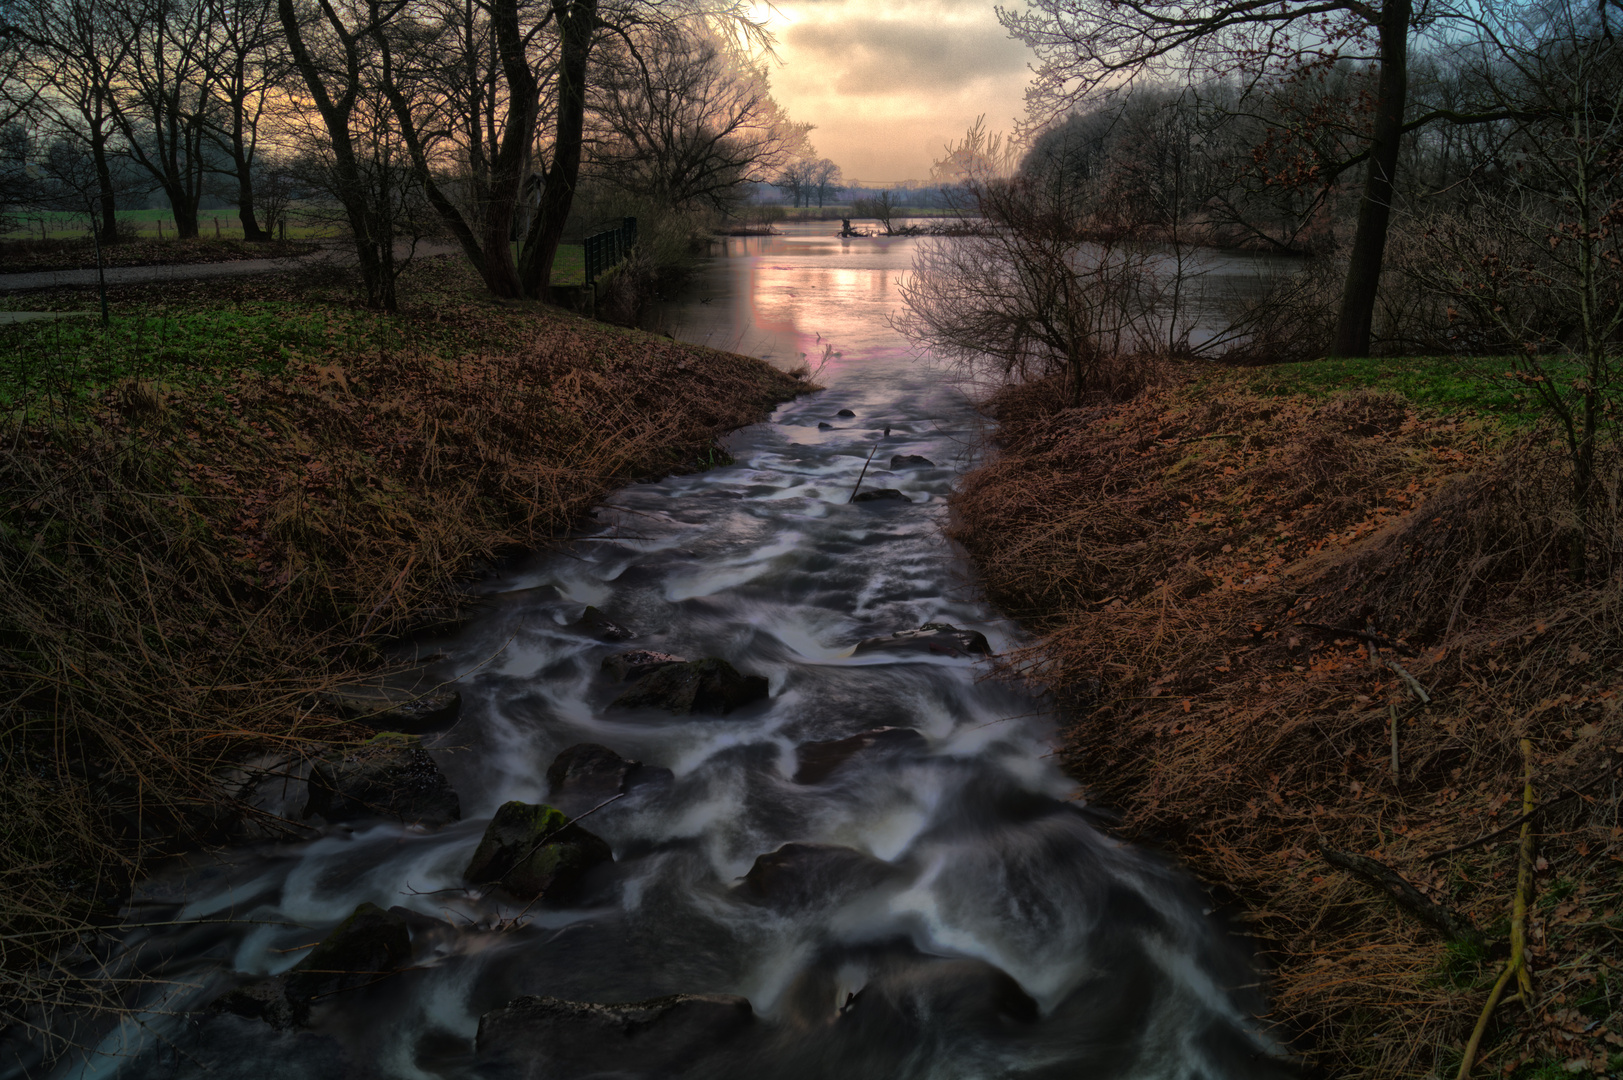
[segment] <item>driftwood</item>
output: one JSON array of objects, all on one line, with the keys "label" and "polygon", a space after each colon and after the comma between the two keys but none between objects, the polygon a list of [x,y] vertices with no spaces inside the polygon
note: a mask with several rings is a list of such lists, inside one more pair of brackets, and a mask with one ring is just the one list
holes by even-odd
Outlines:
[{"label": "driftwood", "polygon": [[1374,884],[1402,906],[1450,940],[1478,944],[1483,941],[1482,934],[1462,918],[1421,894],[1415,887],[1389,867],[1369,857],[1327,849],[1320,851],[1327,863],[1351,872]]},{"label": "driftwood", "polygon": [[1397,661],[1389,658],[1386,664],[1401,677],[1422,704],[1430,704],[1431,697],[1420,683]]}]

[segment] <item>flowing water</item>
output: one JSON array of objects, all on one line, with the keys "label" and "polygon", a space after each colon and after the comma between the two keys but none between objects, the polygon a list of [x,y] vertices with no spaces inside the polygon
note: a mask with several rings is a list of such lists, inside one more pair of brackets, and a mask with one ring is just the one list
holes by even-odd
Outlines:
[{"label": "flowing water", "polygon": [[[192,860],[146,885],[127,914],[132,923],[169,924],[131,932],[123,945],[168,981],[90,1054],[56,1070],[59,1076],[316,1078],[492,1076],[472,1044],[481,1015],[522,994],[619,1003],[678,993],[742,995],[758,1017],[744,1037],[687,1067],[682,1075],[854,1079],[995,1077],[1208,1078],[1282,1075],[1255,1015],[1261,1004],[1249,952],[1223,933],[1199,892],[1175,866],[1104,834],[1050,756],[1055,721],[971,656],[852,649],[861,640],[938,621],[983,632],[997,651],[1019,644],[1018,632],[979,598],[964,561],[943,535],[946,497],[983,442],[983,422],[938,369],[913,355],[884,321],[916,240],[836,240],[829,225],[802,225],[779,237],[730,241],[695,280],[691,296],[653,315],[673,335],[764,356],[783,367],[828,355],[817,381],[827,386],[727,440],[733,464],[615,492],[576,541],[523,562],[483,584],[480,615],[453,639],[431,643],[438,675],[460,680],[461,720],[426,740],[460,797],[463,821],[432,831],[379,821],[329,828],[305,843],[265,843]],[[560,750],[588,742],[669,771],[583,820],[615,853],[569,901],[527,905],[462,889],[462,872],[497,806],[507,800],[546,801],[546,770]],[[416,912],[411,969],[318,1005],[309,1031],[276,1032],[263,1022],[192,1010],[243,980],[281,973],[363,901]],[[726,660],[769,681],[770,697],[721,717],[612,707],[602,659],[627,647]],[[806,865],[787,891],[765,899],[740,883],[758,858],[792,842],[851,849]],[[877,744],[807,775],[802,747],[888,727],[919,733]],[[574,624],[591,604],[638,635],[625,644],[604,644]],[[863,489],[897,488],[906,500],[847,502],[874,447]],[[677,1074],[618,1072],[612,1045],[593,1076]],[[900,454],[929,460],[891,467]]]}]

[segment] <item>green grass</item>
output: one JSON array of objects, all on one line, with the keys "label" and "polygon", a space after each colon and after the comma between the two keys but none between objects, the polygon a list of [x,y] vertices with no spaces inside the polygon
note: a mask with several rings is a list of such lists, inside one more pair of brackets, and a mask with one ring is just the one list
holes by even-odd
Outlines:
[{"label": "green grass", "polygon": [[291,303],[259,303],[138,315],[116,314],[105,329],[95,317],[0,325],[0,403],[10,406],[31,390],[75,398],[128,378],[188,383],[213,381],[227,374],[250,368],[268,374],[279,370],[293,357],[318,358],[331,349],[373,349],[401,344],[401,332],[371,312],[318,309]]},{"label": "green grass", "polygon": [[1484,980],[1483,966],[1488,958],[1487,950],[1481,945],[1473,942],[1448,941],[1445,945],[1445,953],[1434,978],[1438,983],[1460,989],[1468,989],[1480,985]]},{"label": "green grass", "polygon": [[[21,215],[14,219],[19,227],[0,235],[0,240],[87,239],[92,235],[85,213],[56,211]],[[178,235],[172,212],[166,209],[118,211],[116,215],[121,227],[128,229],[137,237],[158,239],[158,225],[162,222],[164,239],[176,239]],[[199,212],[200,237],[211,238],[215,235],[214,220],[218,218],[220,236],[241,238],[241,223],[235,208]],[[338,236],[332,224],[306,222],[294,214],[286,231],[288,239],[318,239]]]},{"label": "green grass", "polygon": [[[551,280],[553,284],[562,286],[581,285],[585,284],[584,245],[568,244],[560,244],[555,254]],[[517,253],[518,245],[514,246]]]},{"label": "green grass", "polygon": [[[1269,366],[1247,373],[1254,388],[1263,393],[1327,396],[1342,390],[1364,387],[1394,391],[1419,405],[1445,412],[1475,412],[1497,416],[1516,424],[1531,423],[1543,413],[1537,401],[1524,389],[1504,376],[1512,369],[1509,357],[1385,357],[1360,359],[1327,359]],[[1546,367],[1560,377],[1561,361],[1546,359]]]},{"label": "green grass", "polygon": [[[245,369],[273,375],[295,359],[329,363],[357,353],[410,349],[452,358],[483,347],[501,347],[515,323],[501,318],[483,320],[471,338],[468,325],[431,314],[441,305],[471,304],[483,308],[485,297],[465,259],[429,260],[403,277],[402,312],[394,316],[353,306],[349,286],[292,299],[211,299],[208,282],[196,282],[170,296],[116,299],[107,328],[94,316],[0,324],[0,411],[27,397],[81,398],[130,378],[182,384],[212,384]],[[564,285],[582,280],[581,247],[560,246],[553,281]],[[17,303],[28,308],[28,293],[0,301],[0,310]],[[233,287],[248,290],[260,287],[247,279]],[[94,297],[85,293],[83,307],[94,308]],[[426,301],[428,314],[415,310]]]}]

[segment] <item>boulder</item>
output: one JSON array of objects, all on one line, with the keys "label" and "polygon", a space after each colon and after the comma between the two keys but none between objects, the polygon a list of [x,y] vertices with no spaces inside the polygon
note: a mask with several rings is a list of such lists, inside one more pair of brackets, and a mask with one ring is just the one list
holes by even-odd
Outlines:
[{"label": "boulder", "polygon": [[878,651],[897,652],[922,652],[948,656],[991,655],[992,650],[985,636],[977,631],[963,630],[949,624],[930,622],[914,630],[899,631],[888,636],[867,639],[857,644],[855,656]]},{"label": "boulder", "polygon": [[319,998],[368,985],[407,966],[411,961],[411,947],[407,921],[393,909],[386,911],[371,903],[363,903],[286,974],[237,987],[214,1001],[211,1009],[265,1022],[279,1030],[308,1023],[311,1004]]},{"label": "boulder", "polygon": [[471,884],[496,885],[516,898],[530,900],[546,894],[566,894],[592,866],[612,861],[612,851],[602,839],[569,823],[564,813],[553,806],[510,801],[498,808],[463,876]]},{"label": "boulder", "polygon": [[417,733],[448,727],[458,719],[461,703],[460,691],[439,687],[421,691],[382,684],[353,684],[318,694],[319,699],[346,718],[356,720],[378,730]]},{"label": "boulder", "polygon": [[610,703],[617,707],[657,707],[679,714],[698,712],[718,712],[723,714],[768,696],[768,682],[764,677],[743,675],[725,660],[714,658],[686,661],[660,654],[648,654],[662,659],[612,665],[629,653],[604,661],[605,670],[625,672],[621,678],[631,684]]},{"label": "boulder", "polygon": [[683,657],[649,650],[633,650],[612,655],[602,660],[601,669],[617,681],[623,682],[634,676],[644,674],[661,665],[688,663]]},{"label": "boulder", "polygon": [[619,642],[632,639],[637,635],[629,629],[609,619],[604,613],[594,606],[587,606],[582,616],[572,627],[601,641],[608,642]]},{"label": "boulder", "polygon": [[857,415],[849,408],[837,410],[836,417],[849,418],[853,418]]},{"label": "boulder", "polygon": [[401,970],[411,962],[410,936],[406,921],[399,915],[368,902],[360,904],[351,915],[308,953],[285,977],[289,998],[306,1005],[315,998],[369,984],[383,975]]},{"label": "boulder", "polygon": [[913,728],[901,727],[880,727],[842,739],[807,743],[797,747],[797,770],[793,778],[796,783],[805,784],[820,783],[849,759],[860,753],[898,754],[904,752],[922,752],[927,744],[923,735]]},{"label": "boulder", "polygon": [[918,455],[897,455],[892,457],[890,464],[891,469],[913,468],[934,467],[934,461]]},{"label": "boulder", "polygon": [[862,490],[854,496],[851,501],[856,503],[886,501],[892,501],[911,502],[910,497],[899,490],[893,488]]},{"label": "boulder", "polygon": [[386,731],[351,749],[335,751],[317,760],[311,770],[304,816],[319,815],[331,823],[367,816],[392,816],[412,824],[439,825],[460,819],[459,798],[417,736]]},{"label": "boulder", "polygon": [[626,759],[606,747],[596,744],[578,744],[561,752],[548,769],[549,799],[565,811],[584,812],[639,785],[670,777],[669,770],[646,767],[640,762]]},{"label": "boulder", "polygon": [[747,998],[723,995],[675,995],[645,1001],[617,1004],[585,1003],[546,997],[521,997],[481,1016],[474,1045],[482,1076],[536,1080],[575,1080],[580,1077],[655,1078],[708,1075],[703,1061],[753,1028],[754,1015]]},{"label": "boulder", "polygon": [[880,859],[848,847],[817,843],[789,843],[772,852],[759,856],[739,887],[744,898],[779,910],[822,908],[852,894],[874,888],[898,876],[897,869]]}]

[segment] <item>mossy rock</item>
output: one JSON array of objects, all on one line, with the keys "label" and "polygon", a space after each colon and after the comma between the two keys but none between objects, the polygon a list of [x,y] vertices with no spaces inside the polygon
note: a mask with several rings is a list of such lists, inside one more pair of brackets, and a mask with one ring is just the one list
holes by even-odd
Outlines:
[{"label": "mossy rock", "polygon": [[237,987],[218,998],[210,1008],[251,1019],[261,1019],[278,1030],[308,1024],[312,1003],[333,994],[370,985],[409,965],[412,956],[407,922],[399,915],[366,901],[286,974]]},{"label": "mossy rock", "polygon": [[571,825],[562,811],[548,805],[509,801],[497,810],[463,876],[471,884],[494,885],[517,898],[532,899],[545,895],[567,894],[589,868],[612,860],[612,853],[605,841],[581,828]]},{"label": "mossy rock", "polygon": [[409,930],[402,916],[365,901],[342,923],[308,953],[287,976],[288,994],[293,1000],[307,1002],[317,997],[365,985],[406,966],[411,958]]}]

